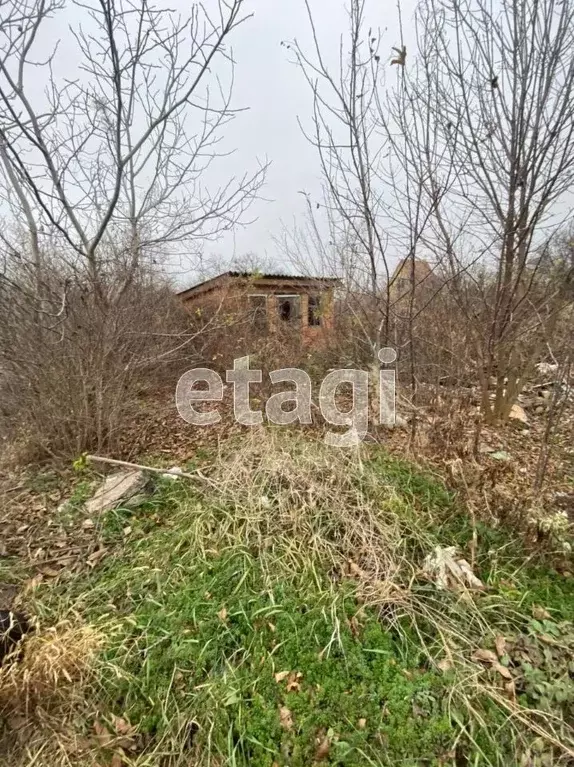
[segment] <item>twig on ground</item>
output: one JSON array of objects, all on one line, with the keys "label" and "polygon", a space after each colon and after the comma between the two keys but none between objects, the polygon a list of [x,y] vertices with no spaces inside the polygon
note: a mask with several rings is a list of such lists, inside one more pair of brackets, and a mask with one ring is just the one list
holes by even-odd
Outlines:
[{"label": "twig on ground", "polygon": [[147,466],[131,462],[99,456],[88,454],[86,457],[88,461],[92,461],[131,468],[136,470],[147,471],[154,473],[172,475],[179,478],[180,477],[196,480],[199,478],[206,481],[207,479],[198,468],[192,473],[171,469],[167,469]]}]

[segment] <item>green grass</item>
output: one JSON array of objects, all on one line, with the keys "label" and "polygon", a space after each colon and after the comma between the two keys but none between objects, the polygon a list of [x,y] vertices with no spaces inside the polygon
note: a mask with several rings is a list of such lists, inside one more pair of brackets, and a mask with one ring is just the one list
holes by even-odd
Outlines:
[{"label": "green grass", "polygon": [[[282,754],[290,765],[311,764],[318,734],[332,732],[334,754],[342,765],[366,764],[368,755],[377,764],[400,757],[431,759],[447,751],[453,732],[441,701],[443,682],[436,673],[420,667],[420,658],[408,652],[384,629],[371,611],[361,612],[360,636],[354,637],[349,622],[361,609],[351,592],[330,593],[308,579],[266,590],[264,577],[247,553],[221,555],[190,569],[174,566],[171,576],[160,581],[141,570],[140,582],[132,585],[129,597],[121,587],[110,594],[127,610],[126,635],[121,645],[107,659],[127,672],[116,683],[112,694],[121,711],[150,735],[187,726],[194,719],[200,726],[195,745],[200,752],[209,747],[232,764],[271,765]],[[288,678],[278,683],[274,674],[284,671],[300,673],[299,689],[287,692]],[[281,728],[279,713],[281,705],[292,711],[293,731]],[[389,757],[383,762],[376,756],[383,744]],[[174,711],[181,712],[175,723],[171,718]],[[366,719],[364,730],[359,728],[359,720]],[[134,599],[135,587],[141,596]]]},{"label": "green grass", "polygon": [[[379,452],[353,467],[345,458],[328,458],[298,443],[287,448],[265,445],[246,458],[247,470],[235,459],[217,476],[218,488],[199,489],[186,482],[159,480],[149,502],[133,510],[119,508],[105,515],[102,534],[112,554],[87,575],[38,590],[36,609],[46,622],[70,614],[96,626],[115,625],[99,670],[101,687],[93,703],[102,716],[123,716],[139,729],[140,749],[132,758],[139,765],[171,764],[309,767],[319,756],[324,764],[345,766],[518,765],[538,735],[523,722],[509,719],[507,710],[488,689],[501,690],[501,677],[468,661],[472,649],[493,647],[496,634],[528,637],[532,652],[543,653],[543,678],[533,675],[519,699],[527,706],[542,704],[540,710],[562,718],[570,710],[572,690],[569,675],[571,625],[558,623],[572,618],[572,580],[561,578],[541,565],[523,567],[525,553],[502,533],[479,527],[477,570],[490,589],[470,601],[420,578],[419,566],[434,545],[457,545],[463,554],[472,534],[466,515],[438,480]],[[533,623],[529,610],[537,603],[551,611],[550,625]],[[548,658],[540,635],[552,631],[563,648]],[[560,750],[542,742],[541,755],[552,765]],[[436,663],[444,658],[445,646],[455,660],[452,670],[440,671]],[[365,577],[349,577],[349,559],[365,568]],[[562,734],[564,725],[555,722],[548,732]],[[379,588],[393,586],[379,599]]]},{"label": "green grass", "polygon": [[[331,739],[331,763],[343,765],[440,764],[460,737],[460,729],[449,701],[449,679],[430,667],[415,643],[383,626],[375,609],[362,607],[350,581],[335,589],[306,572],[290,583],[268,587],[266,576],[249,554],[236,550],[193,564],[172,549],[169,557],[158,553],[171,551],[164,540],[150,547],[151,538],[143,538],[127,557],[109,563],[81,586],[87,589],[73,604],[88,621],[106,623],[112,613],[122,629],[106,656],[108,671],[103,703],[138,726],[152,740],[168,736],[176,743],[195,721],[200,725],[190,753],[200,755],[208,750],[228,764],[269,766],[273,764],[310,765],[322,737]],[[288,678],[277,683],[275,674],[284,671],[300,674],[299,689],[287,692]],[[293,730],[281,728],[279,712],[282,705],[292,712]]]}]

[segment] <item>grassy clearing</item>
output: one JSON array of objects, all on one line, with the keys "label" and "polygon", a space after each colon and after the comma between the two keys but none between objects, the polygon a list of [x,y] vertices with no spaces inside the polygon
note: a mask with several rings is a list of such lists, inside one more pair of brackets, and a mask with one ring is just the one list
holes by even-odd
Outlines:
[{"label": "grassy clearing", "polygon": [[[336,765],[564,765],[572,750],[573,660],[572,581],[528,562],[518,544],[485,527],[474,530],[440,482],[378,452],[349,454],[262,431],[249,443],[218,458],[202,488],[179,481],[160,480],[148,502],[134,510],[118,508],[103,519],[102,537],[111,554],[88,574],[37,590],[35,609],[43,624],[80,620],[105,638],[78,715],[67,716],[80,735],[72,743],[44,760],[46,728],[28,739],[24,758],[20,742],[13,746],[23,764],[245,765],[307,767],[315,762]],[[478,540],[474,568],[488,588],[478,594],[440,590],[420,573],[424,558],[437,545],[457,545],[466,556],[474,534]],[[499,668],[471,659],[476,649],[493,651],[505,639]]]}]

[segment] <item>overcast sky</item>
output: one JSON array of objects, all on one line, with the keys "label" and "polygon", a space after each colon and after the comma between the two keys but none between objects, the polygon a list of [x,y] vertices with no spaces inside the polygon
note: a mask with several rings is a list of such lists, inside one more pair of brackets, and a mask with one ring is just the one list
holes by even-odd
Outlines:
[{"label": "overcast sky", "polygon": [[[246,109],[224,128],[223,150],[234,152],[210,167],[204,183],[214,188],[227,183],[232,176],[241,177],[257,168],[257,163],[270,162],[266,183],[249,213],[252,223],[225,235],[217,241],[204,243],[205,264],[220,261],[222,268],[234,259],[251,253],[280,269],[286,269],[274,239],[281,236],[283,229],[304,224],[305,200],[301,192],[309,193],[314,201],[320,198],[321,190],[318,156],[301,131],[298,119],[307,127],[311,127],[312,95],[303,75],[294,62],[294,54],[284,44],[297,40],[304,52],[312,52],[311,32],[304,0],[245,0],[245,15],[253,15],[235,30],[227,41],[236,63],[232,107]],[[75,68],[80,62],[76,39],[66,28],[77,30],[80,24],[91,30],[82,5],[68,2],[64,10],[48,21],[38,44],[40,59],[52,52],[57,43],[58,55],[53,65],[60,81],[76,76]],[[346,0],[310,0],[323,55],[336,73],[341,36],[348,36],[348,8]],[[380,55],[390,63],[391,47],[400,43],[397,0],[367,0],[367,25],[381,33]],[[179,283],[193,281],[195,274],[194,259],[178,258],[168,269]],[[400,0],[405,43],[411,43],[415,0]],[[191,0],[158,0],[157,7],[169,7],[189,17]],[[46,85],[45,78],[33,78],[29,86],[36,97],[41,96]],[[203,0],[208,9],[216,8],[217,0]]]},{"label": "overcast sky", "polygon": [[[234,33],[233,48],[236,66],[235,106],[249,107],[249,111],[241,115],[229,127],[226,141],[237,150],[233,158],[227,162],[227,168],[236,171],[252,167],[256,157],[271,162],[263,194],[269,201],[257,201],[251,212],[256,220],[245,229],[240,228],[216,243],[207,245],[206,251],[227,260],[251,252],[264,256],[280,266],[280,259],[273,238],[281,233],[282,225],[291,226],[304,215],[304,199],[301,190],[318,195],[321,186],[316,152],[301,133],[297,118],[309,125],[312,101],[311,92],[293,61],[293,56],[281,42],[297,39],[303,48],[309,49],[311,44],[309,24],[303,0],[248,0],[248,12],[253,12],[254,16]],[[314,18],[325,47],[331,51],[334,65],[341,35],[347,28],[347,4],[342,0],[311,0]],[[373,0],[369,9],[369,24],[383,32],[381,55],[391,57],[391,45],[397,45],[400,38],[396,2]],[[413,0],[401,4],[406,40],[412,33]]]}]

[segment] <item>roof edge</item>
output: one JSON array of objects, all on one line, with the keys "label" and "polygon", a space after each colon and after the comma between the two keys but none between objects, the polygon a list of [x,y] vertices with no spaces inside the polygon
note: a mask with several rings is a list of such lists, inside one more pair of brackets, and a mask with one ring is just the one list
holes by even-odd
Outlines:
[{"label": "roof edge", "polygon": [[341,282],[340,278],[334,277],[320,277],[314,276],[298,275],[251,272],[228,271],[203,281],[183,290],[177,292],[177,296],[182,296],[200,289],[209,290],[211,286],[215,287],[218,282],[228,279],[240,278],[247,279],[252,278],[256,279],[279,280],[289,280],[310,282],[340,284]]}]

